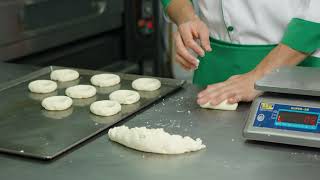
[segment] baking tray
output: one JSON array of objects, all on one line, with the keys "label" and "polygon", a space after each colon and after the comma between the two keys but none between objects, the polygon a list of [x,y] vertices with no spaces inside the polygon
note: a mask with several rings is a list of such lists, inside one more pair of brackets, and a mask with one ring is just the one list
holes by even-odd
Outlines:
[{"label": "baking tray", "polygon": [[106,72],[80,69],[76,69],[80,74],[80,78],[74,81],[62,83],[58,83],[58,90],[49,94],[37,94],[29,92],[28,87],[28,83],[37,79],[50,79],[50,73],[52,70],[64,68],[62,67],[51,66],[39,70],[12,81],[0,85],[0,152],[9,153],[24,156],[42,159],[52,159],[101,132],[118,122],[125,119],[161,99],[165,96],[180,89],[185,81],[162,78],[157,78],[162,82],[162,87],[158,90],[151,92],[146,92],[138,91],[141,97],[140,101],[131,105],[123,105],[121,113],[108,117],[97,116],[90,113],[89,107],[92,102],[99,100],[108,99],[109,94],[113,91],[120,89],[132,89],[131,82],[137,78],[146,76],[113,73],[121,76],[121,84],[107,88],[97,88],[97,95],[91,98],[85,99],[74,99],[74,103],[72,107],[64,111],[57,112],[47,111],[41,107],[41,100],[46,97],[54,95],[64,95],[65,88],[78,84],[90,84],[90,80],[91,76],[97,74]]}]

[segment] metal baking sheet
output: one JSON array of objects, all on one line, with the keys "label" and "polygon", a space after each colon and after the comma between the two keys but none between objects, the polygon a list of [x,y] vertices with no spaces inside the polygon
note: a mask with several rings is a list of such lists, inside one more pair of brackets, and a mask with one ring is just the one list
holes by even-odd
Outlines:
[{"label": "metal baking sheet", "polygon": [[63,68],[63,67],[50,66],[42,69],[10,82],[0,85],[0,147],[1,152],[11,153],[19,155],[43,159],[52,159],[73,147],[101,132],[118,122],[130,116],[148,106],[167,95],[174,92],[183,86],[184,81],[164,78],[156,78],[161,81],[162,86],[159,90],[152,92],[139,92],[141,98],[139,102],[131,105],[123,105],[121,113],[110,117],[103,117],[94,115],[90,112],[89,107],[92,102],[99,100],[107,99],[110,92],[120,89],[132,89],[131,83],[134,79],[145,76],[122,74],[118,74],[121,78],[121,83],[113,87],[105,88],[97,88],[97,95],[91,98],[85,99],[75,99],[72,108],[58,112],[47,111],[41,107],[41,100],[47,96],[58,95],[64,95],[65,88],[79,84],[90,84],[90,79],[92,75],[106,72],[79,69],[75,69],[80,73],[80,78],[74,81],[62,83],[58,83],[58,90],[49,94],[35,94],[28,91],[28,83],[37,79],[49,79],[50,71]]}]

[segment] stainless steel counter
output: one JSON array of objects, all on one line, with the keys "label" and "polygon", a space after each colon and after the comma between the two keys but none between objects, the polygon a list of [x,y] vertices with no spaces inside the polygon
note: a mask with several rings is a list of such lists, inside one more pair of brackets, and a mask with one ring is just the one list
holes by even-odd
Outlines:
[{"label": "stainless steel counter", "polygon": [[[134,151],[109,141],[104,132],[97,137],[67,153],[58,159],[49,162],[23,158],[10,155],[0,154],[0,179],[22,179],[26,180],[43,179],[75,179],[79,180],[86,179],[98,180],[113,179],[182,179],[186,180],[205,179],[252,179],[256,180],[287,179],[293,180],[310,179],[318,179],[318,173],[320,169],[320,153],[319,149],[264,143],[245,142],[241,134],[245,119],[249,108],[249,104],[241,104],[237,111],[232,112],[200,109],[195,102],[195,97],[198,89],[188,83],[183,90],[161,101],[157,104],[125,122],[126,125],[132,127],[137,126],[162,127],[168,132],[202,138],[208,149],[197,152],[180,155],[159,155]],[[28,67],[5,68],[0,64],[0,76],[4,73],[10,74],[19,71],[26,73],[27,69],[34,70]]]}]

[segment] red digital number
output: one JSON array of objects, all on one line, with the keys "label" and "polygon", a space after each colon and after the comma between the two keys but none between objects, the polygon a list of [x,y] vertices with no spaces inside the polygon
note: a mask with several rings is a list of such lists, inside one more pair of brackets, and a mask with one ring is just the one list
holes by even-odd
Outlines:
[{"label": "red digital number", "polygon": [[307,115],[306,117],[305,115],[304,122],[303,120],[304,124],[312,125],[316,125],[317,120],[317,116],[315,116]]},{"label": "red digital number", "polygon": [[279,115],[278,118],[278,122],[281,122],[281,119]]}]

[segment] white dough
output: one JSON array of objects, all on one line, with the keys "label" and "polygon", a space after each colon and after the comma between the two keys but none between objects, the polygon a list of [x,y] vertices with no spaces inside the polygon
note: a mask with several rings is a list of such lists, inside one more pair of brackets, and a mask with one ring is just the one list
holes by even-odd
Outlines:
[{"label": "white dough", "polygon": [[120,77],[118,75],[112,74],[97,74],[99,75],[95,75],[91,77],[91,80],[90,78],[92,84],[99,87],[107,87],[116,85],[120,83]]},{"label": "white dough", "polygon": [[209,101],[208,103],[207,103],[203,105],[200,105],[200,107],[205,108],[211,109],[226,110],[235,110],[237,109],[238,103],[233,104],[229,104],[226,99],[225,101],[224,101],[221,103],[215,106],[212,106]]},{"label": "white dough", "polygon": [[53,81],[49,80],[37,80],[30,82],[28,85],[29,90],[34,93],[42,93],[40,94],[49,93],[55,91],[57,88],[57,83]]},{"label": "white dough", "polygon": [[46,110],[59,111],[68,109],[72,104],[73,103],[72,99],[66,96],[50,96],[52,97],[45,98],[42,102],[41,104]]},{"label": "white dough", "polygon": [[121,110],[121,105],[116,101],[107,100],[103,100],[101,101],[97,101],[91,104],[90,107],[90,111],[94,114],[101,116],[111,116],[116,114],[120,112]]},{"label": "white dough", "polygon": [[153,91],[159,89],[161,87],[161,83],[158,79],[150,78],[139,78],[135,80],[132,83],[132,87],[137,90],[142,91]]},{"label": "white dough", "polygon": [[113,100],[119,102],[121,104],[132,104],[138,102],[140,98],[140,96],[138,92],[130,90],[119,90],[112,92],[109,96],[110,100]]},{"label": "white dough", "polygon": [[58,69],[60,70],[55,70],[51,72],[50,77],[53,81],[54,80],[62,82],[70,81],[75,80],[79,78],[79,73],[77,71],[70,69]]},{"label": "white dough", "polygon": [[199,137],[195,140],[189,137],[190,136],[183,137],[179,135],[171,135],[163,130],[162,128],[156,129],[148,129],[145,127],[137,127],[129,129],[128,127],[124,126],[119,126],[121,127],[116,127],[109,130],[108,135],[111,140],[119,143],[130,148],[142,151],[163,154],[180,154],[188,152],[197,151],[207,147],[203,144],[202,145],[202,141]]},{"label": "white dough", "polygon": [[77,85],[75,86],[74,86],[67,88],[65,92],[67,96],[71,97],[72,98],[89,98],[94,96],[95,94],[96,96],[96,88],[90,85]]}]

